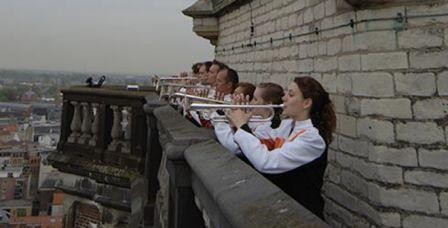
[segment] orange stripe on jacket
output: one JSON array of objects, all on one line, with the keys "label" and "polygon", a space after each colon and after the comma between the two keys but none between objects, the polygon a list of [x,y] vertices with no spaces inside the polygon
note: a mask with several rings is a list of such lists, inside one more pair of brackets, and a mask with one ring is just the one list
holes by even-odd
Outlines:
[{"label": "orange stripe on jacket", "polygon": [[[278,138],[272,139],[260,139],[261,143],[266,145],[269,151],[280,148],[283,146],[286,141],[286,139],[277,137]],[[298,132],[289,139],[290,142],[294,140],[299,136],[303,134],[303,133],[307,130],[303,129],[302,130]]]}]

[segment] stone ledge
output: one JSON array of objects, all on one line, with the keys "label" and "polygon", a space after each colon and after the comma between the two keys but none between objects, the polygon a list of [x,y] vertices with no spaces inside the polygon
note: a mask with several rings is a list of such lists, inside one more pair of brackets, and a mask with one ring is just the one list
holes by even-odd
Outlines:
[{"label": "stone ledge", "polygon": [[[329,227],[326,224],[271,183],[254,170],[245,164],[239,159],[228,152],[214,140],[210,140],[189,147],[185,153],[185,157],[194,174],[203,185],[212,200],[226,220],[235,227],[300,227],[304,226],[321,227]],[[210,204],[210,202],[202,204],[205,206]],[[196,185],[195,188],[201,187]]]},{"label": "stone ledge", "polygon": [[214,133],[210,129],[200,128],[196,127],[195,125],[184,118],[179,112],[175,110],[170,106],[162,106],[154,109],[154,114],[157,119],[159,123],[159,130],[160,140],[166,141],[161,143],[162,147],[164,147],[164,151],[166,150],[168,158],[174,160],[183,159],[183,153],[184,149],[190,145],[210,139],[214,138]]},{"label": "stone ledge", "polygon": [[136,179],[140,174],[134,170],[130,170],[121,168],[113,167],[107,164],[101,165],[88,160],[63,154],[57,151],[53,151],[46,159],[51,163],[52,166],[60,171],[87,177],[91,178],[100,183],[110,184],[112,185],[129,188],[132,181]]}]

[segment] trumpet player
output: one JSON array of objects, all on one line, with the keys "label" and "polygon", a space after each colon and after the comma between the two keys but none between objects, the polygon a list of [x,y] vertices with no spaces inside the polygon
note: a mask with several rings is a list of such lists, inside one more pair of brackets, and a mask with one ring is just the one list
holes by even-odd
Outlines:
[{"label": "trumpet player", "polygon": [[229,101],[229,103],[232,99],[232,95],[239,81],[239,77],[237,72],[233,69],[229,68],[225,68],[221,70],[220,70],[217,75],[216,77],[215,88],[216,91],[215,98],[219,100]]},{"label": "trumpet player", "polygon": [[203,63],[202,64],[199,69],[198,76],[200,86],[201,85],[208,85],[207,80],[208,82],[208,73],[210,68],[212,64],[212,62],[211,61],[207,61]]},{"label": "trumpet player", "polygon": [[[254,89],[252,94],[237,93],[239,89],[243,90],[245,87],[237,87],[234,94],[235,99],[235,103],[249,103],[255,105],[274,105],[281,104],[284,93],[283,89],[280,85],[273,83],[261,83]],[[223,122],[213,122],[215,134],[219,142],[231,152],[247,162],[238,145],[234,139],[234,128],[229,123]],[[278,127],[280,120],[281,109],[274,109],[274,116],[271,121],[267,122],[249,123],[248,124],[252,131],[256,131],[257,128],[269,127],[274,128]],[[253,115],[265,118],[272,114],[272,109],[253,109]]]},{"label": "trumpet player", "polygon": [[243,154],[253,166],[257,170],[297,201],[323,220],[323,213],[324,201],[320,193],[323,182],[323,177],[327,162],[327,149],[332,140],[332,135],[336,126],[336,119],[333,106],[328,94],[317,80],[310,77],[297,77],[289,84],[287,92],[283,98],[284,109],[282,114],[289,118],[282,120],[280,126],[276,129],[268,127],[252,131],[248,125],[248,121],[252,114],[239,109],[231,111],[227,116],[231,122],[237,129],[233,137]]},{"label": "trumpet player", "polygon": [[[225,64],[219,61],[215,60],[213,60],[212,64],[209,69],[207,76],[207,85],[211,86],[212,88],[216,87],[216,84],[217,74],[222,70],[230,68]],[[209,91],[208,98],[215,98],[216,96],[216,90],[214,89],[212,89]]]},{"label": "trumpet player", "polygon": [[[221,100],[230,102],[232,99],[232,95],[239,81],[239,77],[237,72],[230,68],[224,68],[219,71],[216,77],[216,88],[215,93],[213,99]],[[195,111],[190,111],[190,115],[195,121],[196,125],[205,127],[209,128],[213,128],[213,124],[210,120],[210,116],[205,116]],[[212,65],[211,69],[216,65]]]}]

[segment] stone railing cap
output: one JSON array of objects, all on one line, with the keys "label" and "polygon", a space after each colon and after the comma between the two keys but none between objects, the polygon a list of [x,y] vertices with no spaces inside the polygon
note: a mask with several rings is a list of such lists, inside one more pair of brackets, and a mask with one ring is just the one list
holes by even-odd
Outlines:
[{"label": "stone railing cap", "polygon": [[174,159],[176,158],[183,159],[183,150],[190,145],[210,139],[214,138],[214,133],[210,129],[202,128],[197,127],[182,116],[180,113],[170,106],[166,105],[154,109],[154,114],[157,119],[159,123],[159,127],[166,133],[167,138],[167,142],[169,142],[170,148],[169,152],[170,152],[169,158]]}]

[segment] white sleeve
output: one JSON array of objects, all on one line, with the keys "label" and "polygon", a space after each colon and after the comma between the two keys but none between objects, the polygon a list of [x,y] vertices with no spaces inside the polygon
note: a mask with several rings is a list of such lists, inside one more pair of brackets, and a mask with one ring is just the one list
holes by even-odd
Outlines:
[{"label": "white sleeve", "polygon": [[265,145],[260,142],[260,140],[253,135],[239,128],[234,135],[234,139],[239,145],[241,150],[244,154],[257,170],[263,173],[269,173],[274,174],[286,172],[294,169],[310,162],[321,156],[325,149],[325,143],[318,133],[316,129],[310,129],[306,132],[290,142],[286,141],[282,147],[271,151],[269,151]]},{"label": "white sleeve", "polygon": [[291,119],[286,119],[282,121],[279,127],[275,129],[272,128],[270,122],[269,124],[261,125],[257,127],[253,131],[254,134],[257,138],[262,139],[275,139],[276,137],[280,137],[281,135],[288,134],[290,130],[292,121]]},{"label": "white sleeve", "polygon": [[216,122],[215,124],[214,122],[214,130],[217,138],[220,143],[233,154],[237,155],[242,153],[240,149],[238,144],[234,141],[234,134],[229,124],[220,122]]}]

